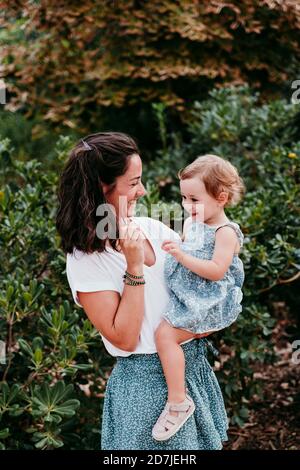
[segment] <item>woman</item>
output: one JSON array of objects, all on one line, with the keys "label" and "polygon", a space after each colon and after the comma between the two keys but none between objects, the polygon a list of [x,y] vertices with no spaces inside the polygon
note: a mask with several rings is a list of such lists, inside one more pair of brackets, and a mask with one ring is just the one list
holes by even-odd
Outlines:
[{"label": "woman", "polygon": [[[83,308],[91,322],[100,333],[106,348],[110,354],[117,357],[117,362],[107,383],[102,420],[102,450],[109,450],[174,450],[221,449],[223,441],[227,439],[227,420],[222,395],[216,378],[206,358],[206,339],[196,339],[183,343],[186,362],[186,378],[189,394],[196,404],[196,411],[178,433],[168,441],[158,442],[151,437],[151,430],[158,417],[166,399],[167,389],[160,362],[155,347],[154,332],[160,322],[169,299],[163,274],[165,251],[160,247],[164,239],[180,240],[179,235],[157,220],[146,217],[134,217],[136,201],[146,193],[142,181],[142,164],[137,146],[133,139],[122,133],[111,132],[89,135],[75,146],[61,176],[59,192],[59,208],[57,216],[57,228],[61,236],[63,249],[67,254],[67,276],[75,302]],[[115,216],[109,219],[108,225],[99,225],[99,215],[103,204],[109,204]],[[111,220],[116,220],[116,234],[111,231]],[[173,414],[184,413],[188,410],[179,410]]]}]

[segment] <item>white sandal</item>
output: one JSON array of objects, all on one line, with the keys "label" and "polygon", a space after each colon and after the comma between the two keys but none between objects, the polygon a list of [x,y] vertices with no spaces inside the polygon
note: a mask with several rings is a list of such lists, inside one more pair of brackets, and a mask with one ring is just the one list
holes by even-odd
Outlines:
[{"label": "white sandal", "polygon": [[[195,404],[190,396],[186,395],[185,401],[178,403],[171,403],[167,402],[163,411],[159,417],[157,421],[152,430],[152,436],[155,440],[160,441],[164,441],[172,437],[185,423],[190,416],[194,413],[195,409]],[[175,416],[170,414],[170,411],[177,411],[179,415]]]}]

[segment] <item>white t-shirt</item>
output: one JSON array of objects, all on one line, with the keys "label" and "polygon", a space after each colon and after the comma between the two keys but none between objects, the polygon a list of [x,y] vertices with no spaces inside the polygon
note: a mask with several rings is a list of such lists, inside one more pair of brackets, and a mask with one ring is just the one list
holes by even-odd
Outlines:
[{"label": "white t-shirt", "polygon": [[[163,240],[168,239],[180,242],[180,236],[166,225],[159,221],[148,217],[133,217],[134,222],[139,226],[153,247],[156,257],[156,263],[150,267],[144,265],[145,292],[144,318],[140,335],[140,340],[136,349],[133,353],[119,349],[112,344],[102,335],[103,342],[108,352],[113,356],[128,356],[132,354],[150,354],[156,352],[154,333],[161,320],[169,300],[169,296],[164,277],[164,263],[166,252],[160,248]],[[67,265],[66,269],[68,281],[76,304],[80,306],[76,291],[85,292],[92,292],[108,290],[118,291],[122,296],[124,286],[123,279],[127,264],[124,255],[108,247],[107,252],[87,254],[75,249],[72,254],[67,254]]]}]

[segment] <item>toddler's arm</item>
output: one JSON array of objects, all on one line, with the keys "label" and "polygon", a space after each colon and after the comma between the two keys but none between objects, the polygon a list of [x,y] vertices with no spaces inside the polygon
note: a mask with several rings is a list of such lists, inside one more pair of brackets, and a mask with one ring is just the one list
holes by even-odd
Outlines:
[{"label": "toddler's arm", "polygon": [[164,249],[174,256],[181,264],[191,271],[200,276],[209,280],[216,281],[221,280],[224,276],[230,265],[238,242],[238,239],[234,229],[228,226],[224,226],[216,231],[215,246],[213,256],[211,260],[202,260],[190,255],[179,248],[178,244],[175,242],[171,242],[167,240],[163,242],[162,247]]}]

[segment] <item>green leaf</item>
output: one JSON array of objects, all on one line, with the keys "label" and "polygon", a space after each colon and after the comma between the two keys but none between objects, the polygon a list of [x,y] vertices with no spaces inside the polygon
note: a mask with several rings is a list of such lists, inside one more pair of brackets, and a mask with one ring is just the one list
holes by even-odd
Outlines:
[{"label": "green leaf", "polygon": [[33,352],[28,342],[23,339],[19,338],[18,341],[20,347],[22,351],[26,354],[30,356],[33,356]]},{"label": "green leaf", "polygon": [[34,360],[36,364],[41,364],[41,363],[43,359],[43,353],[41,349],[39,348],[37,348],[34,353]]},{"label": "green leaf", "polygon": [[5,428],[1,430],[0,431],[0,439],[5,439],[10,435],[9,428]]},{"label": "green leaf", "polygon": [[8,302],[10,301],[14,293],[14,287],[11,285],[9,285],[7,289],[6,296]]},{"label": "green leaf", "polygon": [[46,437],[42,439],[35,444],[35,447],[38,449],[42,449],[49,443],[48,438],[49,437]]}]

